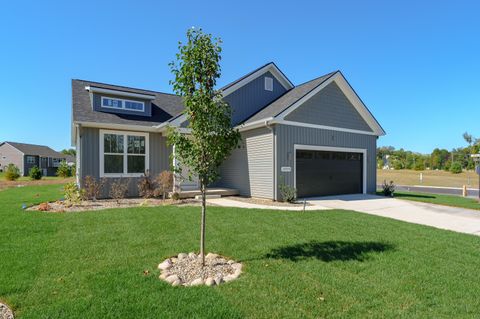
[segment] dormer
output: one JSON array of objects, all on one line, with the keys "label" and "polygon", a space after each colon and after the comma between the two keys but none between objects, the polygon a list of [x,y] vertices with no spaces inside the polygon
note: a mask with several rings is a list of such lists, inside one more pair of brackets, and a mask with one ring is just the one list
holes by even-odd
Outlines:
[{"label": "dormer", "polygon": [[126,91],[115,90],[92,86],[86,86],[85,89],[89,91],[93,111],[126,115],[149,117],[152,117],[152,102],[155,98],[155,95],[142,94]]}]

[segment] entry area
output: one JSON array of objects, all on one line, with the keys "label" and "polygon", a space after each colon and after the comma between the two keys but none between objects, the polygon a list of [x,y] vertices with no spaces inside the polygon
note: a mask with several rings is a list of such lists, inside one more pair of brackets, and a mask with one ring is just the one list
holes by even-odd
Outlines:
[{"label": "entry area", "polygon": [[364,161],[365,153],[360,150],[356,151],[346,150],[334,150],[326,148],[321,150],[309,149],[295,149],[296,163],[296,188],[298,197],[309,197],[348,194],[357,194],[364,193]]}]

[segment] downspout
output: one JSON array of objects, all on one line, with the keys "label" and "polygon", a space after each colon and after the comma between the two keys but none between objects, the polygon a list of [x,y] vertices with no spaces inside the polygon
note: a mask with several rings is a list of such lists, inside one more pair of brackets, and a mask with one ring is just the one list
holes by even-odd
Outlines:
[{"label": "downspout", "polygon": [[81,165],[81,127],[80,123],[75,125],[76,131],[76,182],[78,187],[80,187]]}]

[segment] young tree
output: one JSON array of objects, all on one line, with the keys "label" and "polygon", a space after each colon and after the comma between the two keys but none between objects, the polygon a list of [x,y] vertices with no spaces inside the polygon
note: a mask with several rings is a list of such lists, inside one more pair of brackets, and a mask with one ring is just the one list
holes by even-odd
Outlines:
[{"label": "young tree", "polygon": [[205,265],[205,238],[206,188],[209,184],[218,178],[217,168],[237,145],[240,137],[239,131],[231,128],[231,110],[228,104],[222,100],[221,91],[214,89],[221,72],[219,62],[221,58],[221,40],[217,38],[213,39],[211,34],[206,34],[200,29],[191,28],[187,32],[187,42],[184,44],[180,42],[178,47],[179,51],[176,56],[177,62],[169,63],[175,79],[171,82],[174,92],[183,97],[185,112],[188,122],[189,134],[183,134],[173,128],[168,129],[168,143],[175,146],[175,157],[184,165],[189,168],[190,179],[193,175],[198,176],[202,200],[200,253],[202,260],[202,265]]}]

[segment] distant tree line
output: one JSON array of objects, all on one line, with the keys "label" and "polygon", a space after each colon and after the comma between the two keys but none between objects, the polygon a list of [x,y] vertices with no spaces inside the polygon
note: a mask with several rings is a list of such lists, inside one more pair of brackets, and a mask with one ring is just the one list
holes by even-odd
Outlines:
[{"label": "distant tree line", "polygon": [[[405,150],[402,148],[398,150],[391,146],[377,147],[377,164],[378,168],[382,168],[388,163],[389,167],[397,170],[402,169],[425,170],[425,169],[440,170],[446,170],[455,173],[459,173],[463,170],[474,170],[475,164],[470,155],[480,153],[480,138],[475,138],[467,132],[462,135],[468,146],[456,148],[450,150],[435,148],[431,154],[423,154]],[[385,160],[388,156],[388,160]]]}]

